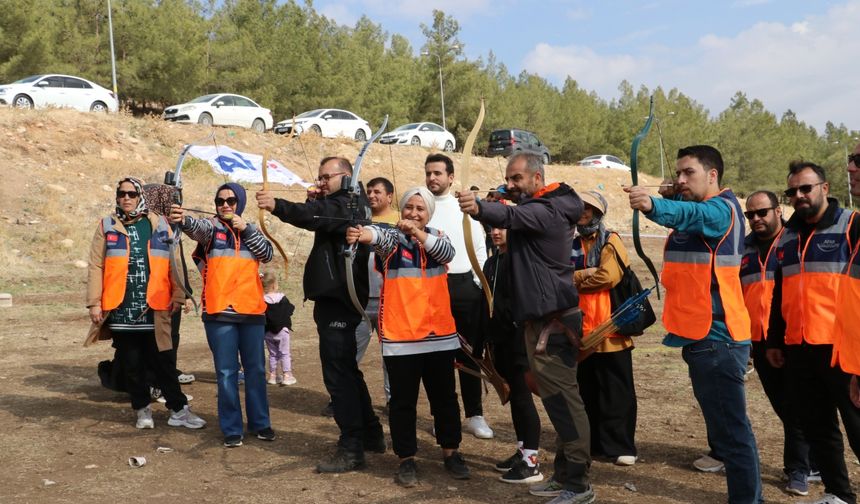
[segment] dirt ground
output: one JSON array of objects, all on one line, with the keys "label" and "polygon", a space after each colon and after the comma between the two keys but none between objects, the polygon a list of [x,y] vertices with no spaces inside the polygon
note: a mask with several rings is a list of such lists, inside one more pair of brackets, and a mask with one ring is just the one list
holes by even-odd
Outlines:
[{"label": "dirt ground", "polygon": [[[95,365],[113,354],[108,344],[81,347],[89,323],[83,303],[86,252],[97,219],[111,210],[114,181],[129,172],[154,181],[171,168],[181,143],[202,136],[203,129],[121,116],[101,117],[65,111],[27,112],[0,110],[0,199],[0,291],[13,294],[14,307],[0,309],[0,425],[4,425],[0,443],[0,503],[112,503],[120,499],[136,502],[154,498],[177,502],[330,502],[337,503],[462,502],[466,503],[541,502],[548,500],[529,496],[524,486],[500,484],[492,464],[511,455],[515,441],[508,408],[501,406],[492,392],[484,400],[485,416],[497,433],[493,440],[480,440],[465,434],[461,448],[474,474],[469,482],[450,479],[442,469],[440,453],[428,431],[432,423],[423,394],[418,411],[420,487],[403,490],[391,481],[397,463],[394,454],[368,454],[369,469],[338,476],[314,474],[313,465],[332,450],[338,434],[334,421],[319,414],[328,399],[322,383],[310,302],[301,304],[300,279],[311,236],[276,221],[271,227],[291,256],[289,277],[284,290],[298,306],[292,347],[296,386],[269,386],[271,416],[278,438],[273,444],[249,438],[241,449],[224,449],[217,423],[213,367],[200,319],[188,315],[183,321],[179,360],[181,370],[196,374],[197,382],[184,387],[193,409],[210,423],[201,432],[166,426],[167,409],[154,403],[156,429],[136,431],[127,397],[100,387]],[[598,459],[590,469],[599,503],[718,503],[726,501],[724,475],[697,473],[689,464],[707,449],[704,426],[679,351],[660,346],[660,327],[639,338],[633,359],[639,404],[637,439],[641,461],[626,469]],[[781,490],[782,430],[763,393],[755,372],[748,380],[748,404],[761,456],[765,495],[767,502],[796,502]],[[630,217],[623,209],[619,183],[626,181],[626,175],[552,166],[549,175],[582,188],[604,187],[617,214],[610,222],[622,232]],[[276,158],[305,172],[302,150],[280,138],[222,129],[218,134],[233,147],[251,152],[271,147]],[[421,162],[428,151],[411,147],[393,150],[397,186],[402,190],[422,181]],[[201,162],[187,165],[186,199],[204,209],[219,181]],[[361,364],[378,411],[384,403],[379,354],[373,345]],[[307,139],[303,147],[312,161],[324,152],[354,156],[358,146],[350,142]],[[499,182],[498,159],[476,159],[476,181],[483,188]],[[369,176],[391,174],[390,151],[375,146],[367,167]],[[543,423],[542,446],[553,447],[554,433],[540,406]],[[648,255],[659,259],[662,240],[646,240]],[[858,459],[847,451],[852,480],[858,480]],[[130,456],[144,456],[149,463],[134,469],[126,463]],[[643,283],[650,283],[641,261],[633,261]],[[547,477],[551,466],[551,451],[541,451]],[[821,485],[811,485],[811,498],[821,494]],[[171,453],[158,453],[159,446],[173,448]],[[199,291],[199,275],[192,273],[195,288]],[[656,225],[643,231],[659,234]]]}]

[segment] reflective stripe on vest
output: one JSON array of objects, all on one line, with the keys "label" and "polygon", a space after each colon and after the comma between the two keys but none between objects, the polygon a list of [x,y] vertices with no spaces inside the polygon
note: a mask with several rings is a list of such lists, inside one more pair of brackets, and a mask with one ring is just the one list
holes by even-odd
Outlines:
[{"label": "reflective stripe on vest", "polygon": [[259,275],[258,261],[251,251],[247,249],[240,236],[217,219],[211,218],[214,225],[213,235],[206,253],[206,259],[204,269],[204,296],[205,312],[211,315],[219,313],[230,307],[239,314],[256,315],[265,313],[266,307],[262,285]]},{"label": "reflective stripe on vest", "polygon": [[[664,327],[671,333],[688,339],[699,340],[707,337],[713,322],[712,295],[718,295],[724,310],[725,325],[734,341],[750,340],[750,321],[744,301],[740,278],[741,252],[745,227],[741,217],[742,210],[734,194],[726,188],[717,195],[728,203],[732,213],[730,227],[713,250],[700,235],[672,231],[666,241],[662,279],[666,292],[663,314]],[[711,285],[715,278],[717,285]]]},{"label": "reflective stripe on vest", "polygon": [[[105,239],[105,250],[101,307],[105,311],[112,310],[121,304],[125,295],[130,251],[128,244],[128,236],[116,230],[114,217],[105,217],[101,223]],[[154,310],[168,310],[171,306],[173,285],[170,273],[169,249],[170,229],[165,218],[159,216],[158,223],[147,244],[147,251],[149,263],[149,275],[147,279],[146,298],[148,306]]]},{"label": "reflective stripe on vest", "polygon": [[846,271],[840,283],[836,307],[836,323],[833,341],[833,354],[832,365],[839,365],[844,372],[855,375],[860,375],[860,262],[859,247],[856,245]]},{"label": "reflective stripe on vest", "polygon": [[[383,260],[377,259],[383,268],[383,282],[380,297],[379,324],[379,337],[387,342],[403,342],[423,340],[435,337],[447,337],[457,332],[452,313],[447,281],[447,268],[425,253],[424,248],[413,242],[400,240],[393,253]],[[431,228],[426,228],[427,233],[439,233]]]},{"label": "reflective stripe on vest", "polygon": [[759,251],[753,241],[745,245],[745,251],[741,264],[740,275],[744,298],[751,322],[751,341],[766,341],[773,294],[775,269],[778,264],[776,250],[783,229],[771,243],[764,261],[760,260]]},{"label": "reflective stripe on vest", "polygon": [[[583,316],[583,324],[582,329],[584,337],[588,336],[592,330],[610,318],[612,311],[610,294],[609,289],[592,293],[579,293],[579,306]],[[586,262],[589,250],[581,236],[574,237],[571,255],[571,262],[576,270],[582,270],[586,269]],[[621,336],[616,333],[609,336]]]},{"label": "reflective stripe on vest", "polygon": [[838,208],[833,224],[824,229],[813,231],[803,244],[796,230],[786,229],[780,239],[777,253],[782,269],[782,313],[786,323],[785,343],[797,345],[804,341],[811,344],[832,344],[836,317],[836,295],[839,291],[842,274],[850,259],[850,245],[847,234],[854,217],[854,212]]}]

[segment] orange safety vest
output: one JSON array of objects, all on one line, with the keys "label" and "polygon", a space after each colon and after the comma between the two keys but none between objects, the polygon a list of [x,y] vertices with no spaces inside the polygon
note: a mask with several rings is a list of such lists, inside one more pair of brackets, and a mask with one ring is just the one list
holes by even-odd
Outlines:
[{"label": "orange safety vest", "polygon": [[814,230],[803,245],[796,230],[787,228],[780,238],[777,254],[782,270],[782,313],[786,323],[785,344],[796,345],[805,342],[812,344],[833,344],[833,336],[836,319],[836,299],[843,273],[851,258],[851,246],[847,234],[856,213],[838,208],[832,225],[820,230]]},{"label": "orange safety vest", "polygon": [[214,226],[213,234],[206,251],[205,261],[196,263],[204,276],[203,296],[205,312],[211,315],[219,313],[230,307],[239,314],[256,315],[265,313],[266,309],[263,289],[259,274],[259,262],[254,255],[243,243],[239,234],[215,217],[210,219]]},{"label": "orange safety vest", "polygon": [[[582,331],[584,337],[588,336],[592,330],[610,318],[612,310],[610,292],[609,288],[602,291],[591,293],[579,293],[579,307],[583,316]],[[585,246],[581,236],[577,235],[574,239],[571,254],[571,262],[576,270],[583,270],[587,268],[586,262],[587,260],[588,250]],[[611,334],[610,337],[623,337],[618,334]]]},{"label": "orange safety vest", "polygon": [[761,261],[758,248],[755,243],[754,234],[750,234],[745,241],[745,250],[741,264],[740,275],[744,298],[751,322],[751,339],[756,342],[766,340],[768,328],[774,288],[774,273],[778,264],[776,250],[783,229],[774,239],[766,255],[765,260]]},{"label": "orange safety vest", "polygon": [[[683,232],[673,231],[666,240],[663,269],[661,279],[667,291],[662,318],[664,326],[670,333],[692,340],[703,340],[710,331],[713,321],[712,294],[718,295],[723,307],[726,326],[734,342],[750,340],[750,318],[745,305],[740,279],[740,268],[745,230],[740,204],[731,190],[725,189],[717,195],[727,201],[732,213],[732,224],[713,250],[702,236]],[[712,283],[716,279],[716,291],[712,290]]]},{"label": "orange safety vest", "polygon": [[[129,251],[127,231],[123,228],[119,230],[112,215],[102,219],[101,226],[105,241],[105,251],[103,273],[101,307],[103,311],[109,311],[119,306],[124,299],[128,272]],[[147,244],[147,250],[149,265],[149,276],[147,280],[146,298],[148,306],[153,310],[167,310],[171,308],[173,284],[170,272],[170,252],[169,247],[170,229],[165,217],[159,217],[157,225]]]},{"label": "orange safety vest", "polygon": [[[383,281],[380,299],[379,322],[379,336],[384,345],[383,351],[389,355],[423,353],[459,347],[456,325],[452,313],[447,281],[447,266],[439,263],[425,252],[424,247],[399,233],[400,239],[396,248],[387,258],[377,257],[377,268],[383,272]],[[441,235],[438,231],[428,227],[424,230],[430,234]],[[414,351],[417,347],[409,343],[421,342],[421,351]]]},{"label": "orange safety vest", "polygon": [[860,376],[860,307],[858,303],[860,298],[860,258],[858,254],[859,247],[855,247],[845,274],[840,283],[836,306],[836,325],[833,340],[833,351],[832,366],[839,365],[844,372]]}]

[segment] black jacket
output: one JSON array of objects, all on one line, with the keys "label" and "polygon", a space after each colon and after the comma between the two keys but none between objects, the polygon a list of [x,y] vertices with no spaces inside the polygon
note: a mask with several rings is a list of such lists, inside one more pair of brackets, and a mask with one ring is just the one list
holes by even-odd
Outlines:
[{"label": "black jacket", "polygon": [[[304,203],[295,203],[276,198],[276,206],[272,214],[281,220],[303,229],[314,231],[314,242],[305,267],[303,278],[304,298],[316,301],[334,300],[342,303],[355,311],[347,290],[345,262],[342,253],[345,243],[345,234],[350,223],[346,219],[350,219],[354,216],[349,206],[349,193],[343,188],[321,199],[308,201]],[[362,306],[367,304],[369,285],[368,268],[369,246],[360,244],[353,265],[354,280],[357,294]],[[361,219],[369,219],[369,205],[363,189],[358,202],[358,213]]]},{"label": "black jacket", "polygon": [[534,320],[553,312],[578,306],[578,294],[573,282],[573,267],[570,260],[574,228],[582,213],[583,203],[571,186],[563,184],[538,198],[525,198],[515,207],[493,202],[480,201],[477,220],[495,227],[507,229],[508,252],[510,259],[512,294],[512,314],[515,321]]}]

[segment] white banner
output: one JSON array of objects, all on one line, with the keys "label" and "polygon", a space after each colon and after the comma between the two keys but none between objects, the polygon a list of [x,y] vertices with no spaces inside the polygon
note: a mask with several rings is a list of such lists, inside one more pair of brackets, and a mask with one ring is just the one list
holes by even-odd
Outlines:
[{"label": "white banner", "polygon": [[[240,182],[262,183],[262,155],[239,152],[223,144],[218,146],[194,146],[189,149],[189,154],[194,157],[208,162],[215,172],[226,176],[233,181]],[[278,183],[288,186],[297,184],[307,188],[313,184],[303,181],[300,177],[276,160],[270,159],[267,161],[268,179],[271,183]]]}]

